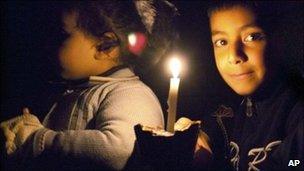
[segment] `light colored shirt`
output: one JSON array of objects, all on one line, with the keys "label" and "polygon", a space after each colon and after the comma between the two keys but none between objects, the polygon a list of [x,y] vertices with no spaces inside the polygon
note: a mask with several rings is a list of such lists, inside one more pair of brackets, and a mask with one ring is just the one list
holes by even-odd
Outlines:
[{"label": "light colored shirt", "polygon": [[101,77],[97,76],[91,77],[89,83],[77,87],[73,89],[69,89],[62,95],[62,99],[55,103],[43,121],[45,128],[41,129],[35,133],[33,143],[33,155],[37,157],[46,151],[52,151],[57,153],[61,156],[65,156],[75,158],[84,158],[108,167],[112,169],[119,170],[124,168],[133,151],[136,138],[134,129],[134,125],[141,124],[154,127],[159,126],[163,127],[164,123],[163,114],[158,100],[152,90],[139,80],[130,69],[124,68],[115,72],[108,77]]}]

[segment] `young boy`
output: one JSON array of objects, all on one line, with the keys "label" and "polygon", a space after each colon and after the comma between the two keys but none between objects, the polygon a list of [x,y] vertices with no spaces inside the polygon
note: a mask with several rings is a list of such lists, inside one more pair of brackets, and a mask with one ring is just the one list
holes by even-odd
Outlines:
[{"label": "young boy", "polygon": [[223,107],[213,114],[215,116],[205,123],[205,131],[210,137],[213,162],[211,169],[220,170],[284,170],[299,169],[303,168],[303,164],[298,164],[296,168],[289,165],[289,161],[296,161],[303,162],[304,147],[303,136],[303,120],[304,108],[303,97],[287,80],[276,61],[280,59],[277,53],[278,49],[273,49],[278,42],[274,41],[273,32],[269,26],[273,26],[271,20],[267,20],[269,16],[262,15],[261,10],[257,4],[252,2],[236,2],[219,3],[209,10],[209,17],[213,48],[216,65],[221,76],[231,89],[239,95],[245,97],[238,110],[231,111],[230,109]]},{"label": "young boy", "polygon": [[[6,149],[8,154],[17,160],[22,160],[19,169],[36,168],[33,163],[42,168],[73,169],[108,169],[121,170],[132,162],[130,157],[135,149],[135,140],[134,125],[141,123],[145,125],[156,127],[164,127],[164,122],[161,108],[156,96],[134,73],[130,67],[134,65],[139,57],[145,59],[141,55],[150,48],[154,49],[153,55],[162,56],[163,54],[157,54],[158,45],[167,45],[165,49],[159,50],[163,52],[170,46],[169,39],[160,39],[165,36],[159,31],[165,29],[160,27],[169,27],[170,20],[160,25],[161,17],[173,18],[173,6],[163,2],[141,1],[96,1],[92,2],[57,2],[55,10],[59,9],[61,13],[63,40],[58,51],[58,61],[61,76],[67,80],[75,80],[81,83],[71,86],[64,92],[59,100],[52,107],[42,123],[25,107],[23,115],[0,124],[6,138]],[[137,42],[128,45],[128,37],[130,33],[145,35],[148,46],[143,49],[137,50],[135,56],[131,46],[145,47]],[[158,41],[150,41],[156,36]],[[18,164],[14,163],[16,169]]]}]

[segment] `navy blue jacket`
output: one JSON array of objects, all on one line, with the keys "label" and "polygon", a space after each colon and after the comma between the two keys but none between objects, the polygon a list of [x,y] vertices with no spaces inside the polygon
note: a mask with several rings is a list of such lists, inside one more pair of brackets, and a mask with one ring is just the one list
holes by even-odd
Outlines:
[{"label": "navy blue jacket", "polygon": [[[210,170],[303,170],[304,138],[303,134],[304,130],[303,126],[304,104],[302,93],[289,84],[283,82],[275,84],[271,87],[259,92],[257,96],[245,97],[243,101],[236,111],[231,108],[223,105],[204,122],[203,129],[210,137],[213,154],[212,163],[207,167],[201,167]],[[295,167],[296,160],[301,162]]]}]

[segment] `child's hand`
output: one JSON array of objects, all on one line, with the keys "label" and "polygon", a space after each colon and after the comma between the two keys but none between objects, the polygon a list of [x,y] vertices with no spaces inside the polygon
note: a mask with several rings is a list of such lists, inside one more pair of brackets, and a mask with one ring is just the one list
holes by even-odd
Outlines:
[{"label": "child's hand", "polygon": [[195,148],[194,158],[193,162],[193,166],[195,169],[196,170],[205,170],[207,165],[209,165],[212,158],[212,153],[211,149],[209,145],[209,137],[204,132],[200,130],[199,133],[197,141]]},{"label": "child's hand", "polygon": [[[211,155],[212,153],[211,148],[209,146],[209,139],[208,135],[204,133],[204,132],[200,130],[199,133],[197,141],[195,148],[195,153],[199,151],[199,150],[203,148],[203,149],[207,150]],[[183,131],[187,129],[194,123],[202,123],[199,121],[193,121],[187,118],[183,117],[182,117],[175,123],[174,128],[175,131]]]},{"label": "child's hand", "polygon": [[207,134],[200,130],[199,133],[195,149],[195,153],[202,148],[203,148],[209,152],[211,154],[212,154],[211,147],[210,149],[209,142],[209,138]]},{"label": "child's hand", "polygon": [[174,130],[177,131],[184,131],[190,128],[190,126],[197,123],[199,124],[202,122],[198,121],[193,121],[185,117],[180,117],[182,118],[178,119],[174,125]]},{"label": "child's hand", "polygon": [[3,122],[0,125],[6,139],[6,150],[9,155],[13,153],[24,144],[24,143],[34,132],[43,127],[39,120],[36,116],[32,115],[27,108],[23,108],[23,115],[19,116]]}]

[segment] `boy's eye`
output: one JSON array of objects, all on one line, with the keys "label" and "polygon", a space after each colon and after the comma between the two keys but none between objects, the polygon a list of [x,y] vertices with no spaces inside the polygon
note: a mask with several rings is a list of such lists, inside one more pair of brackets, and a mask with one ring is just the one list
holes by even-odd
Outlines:
[{"label": "boy's eye", "polygon": [[263,33],[251,33],[253,34],[249,34],[246,38],[245,36],[244,42],[250,42],[255,41],[264,40],[265,36]]},{"label": "boy's eye", "polygon": [[217,40],[214,42],[214,44],[216,47],[221,47],[226,45],[229,43],[225,40],[221,39]]}]

